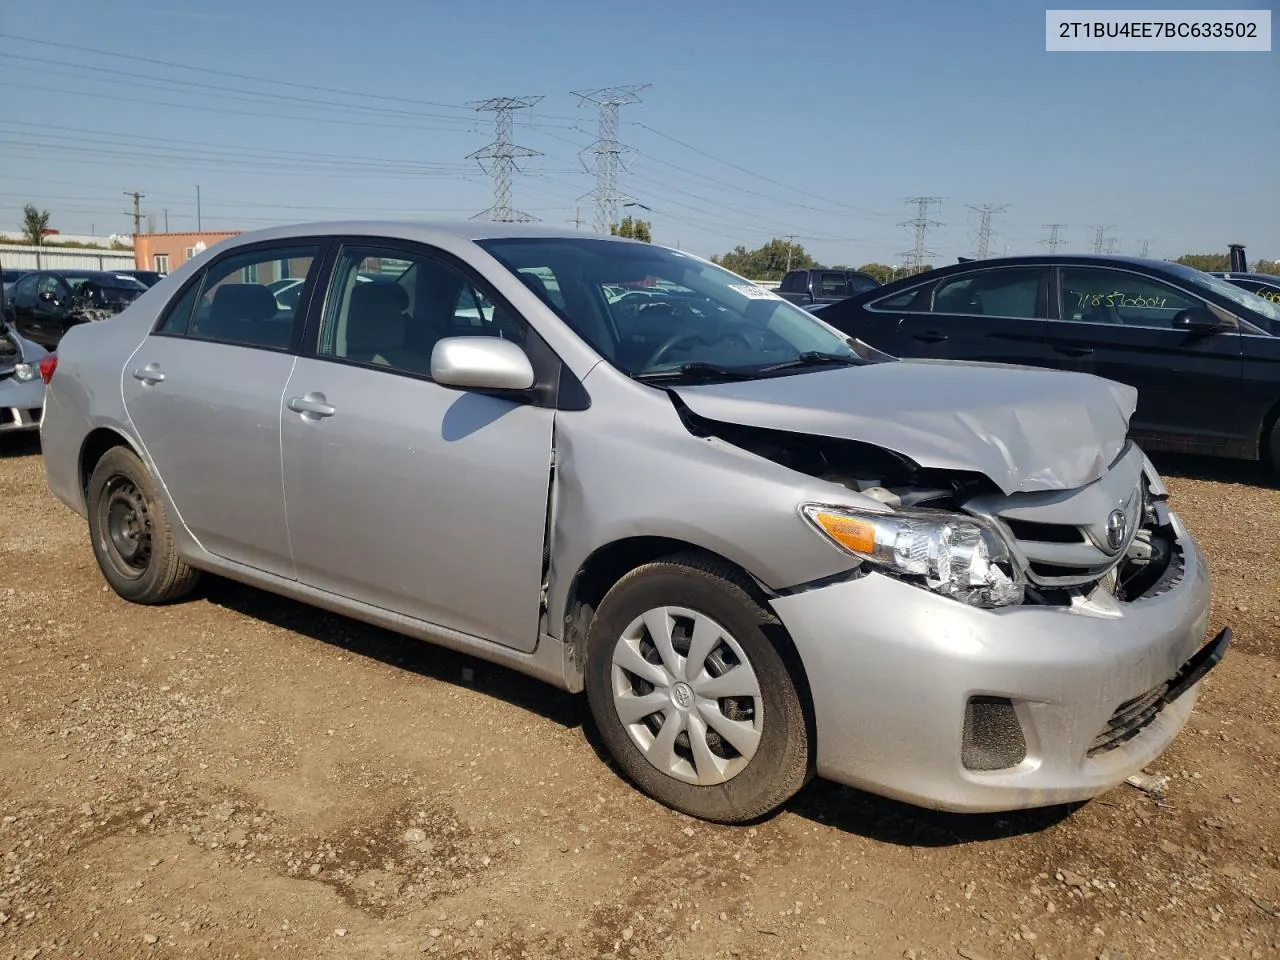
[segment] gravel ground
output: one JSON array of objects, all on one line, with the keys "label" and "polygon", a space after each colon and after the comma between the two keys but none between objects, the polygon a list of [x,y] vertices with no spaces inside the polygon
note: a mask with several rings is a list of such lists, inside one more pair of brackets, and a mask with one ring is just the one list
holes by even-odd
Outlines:
[{"label": "gravel ground", "polygon": [[1162,461],[1176,505],[1206,548],[1217,580],[1213,628],[1233,624],[1238,642],[1209,680],[1191,724],[1150,772],[1172,777],[1163,801],[1125,785],[1084,806],[1009,816],[936,815],[817,781],[780,814],[753,828],[717,828],[665,811],[622,783],[602,758],[582,701],[492,666],[210,577],[189,602],[166,608],[131,607],[107,590],[94,564],[82,522],[48,494],[36,441],[5,439],[0,457],[0,959],[176,957],[647,957],[1134,958],[1256,958],[1280,956],[1280,823],[1277,819],[1280,557],[1271,535],[1280,520],[1280,490],[1263,487],[1249,469],[1188,460]]}]

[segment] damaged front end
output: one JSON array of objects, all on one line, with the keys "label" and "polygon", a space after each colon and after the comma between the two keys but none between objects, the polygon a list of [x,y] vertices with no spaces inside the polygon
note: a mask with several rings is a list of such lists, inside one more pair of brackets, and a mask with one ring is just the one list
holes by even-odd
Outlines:
[{"label": "damaged front end", "polygon": [[1128,442],[1101,477],[1076,489],[1005,493],[981,473],[922,467],[904,455],[857,441],[721,422],[702,417],[673,397],[685,427],[696,436],[713,437],[783,466],[858,493],[869,501],[864,508],[838,502],[805,502],[799,511],[814,530],[868,568],[911,582],[974,607],[1004,607],[1025,604],[1069,606],[1103,594],[1124,603],[1159,594],[1177,582],[1182,561],[1178,539],[1167,505],[1167,492],[1139,448]]}]

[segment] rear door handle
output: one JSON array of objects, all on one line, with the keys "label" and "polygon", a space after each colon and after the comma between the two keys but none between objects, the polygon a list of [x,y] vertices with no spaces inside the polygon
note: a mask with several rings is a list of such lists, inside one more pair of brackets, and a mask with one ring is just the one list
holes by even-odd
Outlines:
[{"label": "rear door handle", "polygon": [[164,380],[166,375],[159,369],[158,363],[152,362],[142,367],[135,369],[132,373],[133,377],[147,385],[154,385]]},{"label": "rear door handle", "polygon": [[312,391],[304,396],[288,398],[287,405],[289,409],[302,415],[304,419],[317,419],[331,417],[336,413],[336,408],[327,402],[323,393]]},{"label": "rear door handle", "polygon": [[914,335],[915,340],[927,343],[931,343],[942,342],[950,338],[946,335],[936,331],[926,331],[922,333]]},{"label": "rear door handle", "polygon": [[1052,349],[1069,356],[1082,357],[1094,354],[1094,348],[1088,347],[1077,347],[1055,344]]}]

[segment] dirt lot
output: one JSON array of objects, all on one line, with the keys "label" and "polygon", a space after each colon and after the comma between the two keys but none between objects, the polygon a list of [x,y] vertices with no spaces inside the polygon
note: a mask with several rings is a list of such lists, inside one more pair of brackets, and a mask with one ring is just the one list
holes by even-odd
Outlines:
[{"label": "dirt lot", "polygon": [[108,592],[94,564],[81,521],[48,495],[36,441],[0,443],[0,960],[67,957],[614,957],[1221,958],[1280,956],[1280,730],[1276,721],[1280,677],[1280,490],[1256,487],[1249,470],[1181,461],[1164,463],[1176,504],[1207,548],[1217,580],[1214,625],[1234,624],[1238,643],[1208,682],[1193,722],[1152,771],[1174,776],[1164,802],[1124,785],[1085,807],[1005,817],[945,817],[816,782],[783,813],[754,828],[715,828],[663,810],[621,781],[599,756],[582,701],[494,667],[225,582],[207,580],[194,600],[165,609],[131,607]]}]

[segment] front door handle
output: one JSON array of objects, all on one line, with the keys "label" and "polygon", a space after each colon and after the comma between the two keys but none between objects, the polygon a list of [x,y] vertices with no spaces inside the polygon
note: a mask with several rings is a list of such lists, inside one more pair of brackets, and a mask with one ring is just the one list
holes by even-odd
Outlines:
[{"label": "front door handle", "polygon": [[913,336],[916,340],[927,343],[935,343],[947,340],[948,336],[939,332],[930,330]]},{"label": "front door handle", "polygon": [[323,393],[312,391],[301,397],[292,397],[287,400],[288,409],[301,414],[304,419],[319,419],[333,416],[336,412],[336,408],[328,403]]},{"label": "front door handle", "polygon": [[154,385],[164,380],[166,375],[160,370],[158,363],[152,362],[142,367],[136,369],[132,372],[132,376],[146,385]]},{"label": "front door handle", "polygon": [[1069,356],[1080,357],[1092,355],[1095,349],[1091,347],[1078,347],[1054,344],[1053,347],[1056,351]]}]

